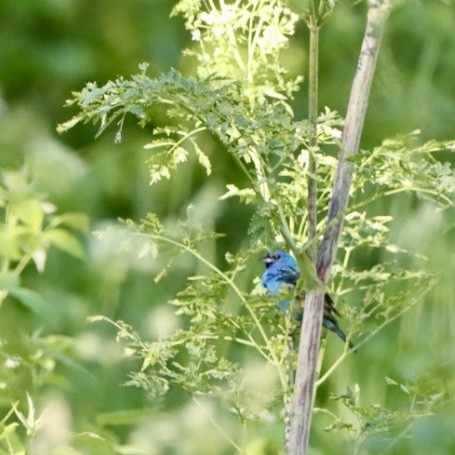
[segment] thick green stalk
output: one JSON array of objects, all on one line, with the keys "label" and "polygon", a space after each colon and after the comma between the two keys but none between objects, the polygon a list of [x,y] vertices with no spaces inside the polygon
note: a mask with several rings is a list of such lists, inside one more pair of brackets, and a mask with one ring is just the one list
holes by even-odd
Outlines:
[{"label": "thick green stalk", "polygon": [[308,131],[309,158],[308,165],[308,233],[309,245],[307,251],[308,255],[313,262],[316,263],[317,251],[316,228],[317,230],[317,178],[316,180],[317,168],[316,154],[317,152],[317,129],[318,107],[318,63],[319,41],[319,26],[315,23],[309,23],[310,38],[309,45],[309,78],[308,101],[309,110],[308,115],[309,126]]}]

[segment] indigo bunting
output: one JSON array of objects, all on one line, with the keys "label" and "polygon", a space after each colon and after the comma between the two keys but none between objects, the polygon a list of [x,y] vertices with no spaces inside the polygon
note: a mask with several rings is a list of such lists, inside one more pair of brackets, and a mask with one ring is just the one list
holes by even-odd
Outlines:
[{"label": "indigo bunting", "polygon": [[[261,281],[262,285],[273,295],[278,295],[283,284],[287,284],[292,286],[296,285],[300,275],[299,265],[292,255],[282,251],[278,250],[272,253],[267,253],[262,259],[266,269],[262,276]],[[346,336],[337,323],[335,316],[340,316],[339,312],[335,309],[333,299],[325,292],[324,305],[323,326],[337,335],[346,343]],[[283,300],[279,302],[280,310],[286,310],[290,304],[290,300]],[[296,298],[304,300],[304,292]],[[353,348],[352,342],[348,347]]]}]

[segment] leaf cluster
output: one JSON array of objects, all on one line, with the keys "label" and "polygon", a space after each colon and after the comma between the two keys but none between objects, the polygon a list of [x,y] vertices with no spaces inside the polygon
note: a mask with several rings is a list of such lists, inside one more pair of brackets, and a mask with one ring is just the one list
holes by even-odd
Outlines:
[{"label": "leaf cluster", "polygon": [[363,448],[374,441],[381,440],[382,445],[386,447],[384,453],[401,440],[410,436],[413,425],[417,419],[434,414],[435,410],[447,400],[448,396],[440,392],[438,384],[423,378],[414,382],[406,381],[401,382],[386,376],[385,381],[397,396],[396,400],[402,402],[401,409],[392,410],[377,403],[368,404],[360,403],[366,399],[361,396],[361,387],[356,383],[353,389],[349,388],[344,395],[332,396],[333,400],[340,402],[351,411],[351,415],[355,419],[348,422],[332,415],[333,421],[325,430],[330,431],[334,430],[338,431],[343,430],[350,432],[354,437],[355,442],[354,453],[361,453]]},{"label": "leaf cluster", "polygon": [[298,16],[287,7],[287,3],[281,0],[270,0],[266,2],[251,1],[228,3],[223,0],[182,0],[173,9],[172,15],[182,15],[185,20],[185,27],[189,31],[196,46],[186,50],[185,54],[195,58],[198,62],[197,73],[200,80],[215,76],[238,81],[244,89],[243,97],[253,104],[257,101],[261,104],[267,97],[286,101],[298,87],[301,78],[290,79],[285,68],[280,60],[280,52],[289,45],[288,38],[293,35]]},{"label": "leaf cluster", "polygon": [[[270,299],[264,295],[264,290],[244,289],[237,283],[251,262],[251,256],[256,254],[255,250],[242,251],[235,255],[227,254],[228,270],[222,270],[206,259],[199,251],[203,245],[215,239],[220,235],[197,230],[190,222],[182,223],[170,234],[154,215],[150,215],[139,224],[128,221],[117,228],[104,231],[101,236],[117,235],[117,231],[128,230],[131,246],[136,243],[134,239],[140,239],[154,255],[169,258],[169,264],[164,266],[158,273],[160,280],[171,263],[175,264],[181,255],[191,255],[207,268],[209,272],[188,277],[187,285],[168,303],[176,307],[176,313],[186,321],[186,327],[156,341],[144,341],[134,329],[121,321],[111,322],[118,329],[117,336],[123,345],[127,356],[139,360],[141,364],[139,369],[130,373],[127,385],[144,388],[152,397],[162,396],[172,387],[177,387],[193,394],[202,394],[220,399],[242,419],[256,417],[259,410],[255,408],[254,389],[245,388],[243,377],[236,358],[225,351],[226,342],[235,343],[241,350],[252,349],[260,352],[263,360],[276,366],[282,387],[286,386],[286,356],[288,352],[288,338],[290,328],[281,324],[278,308],[268,303]],[[282,397],[282,392],[278,386],[270,395],[269,400],[273,401]]]},{"label": "leaf cluster", "polygon": [[87,232],[88,228],[87,216],[80,213],[55,214],[57,208],[37,192],[25,168],[18,171],[4,171],[1,176],[0,195],[0,303],[10,294],[32,310],[46,317],[50,315],[45,301],[33,291],[22,286],[20,275],[29,263],[33,262],[38,271],[43,272],[49,248],[53,246],[77,258],[83,258],[85,254],[83,246],[76,232]]},{"label": "leaf cluster", "polygon": [[442,209],[454,207],[455,181],[452,167],[449,162],[438,158],[439,152],[455,151],[455,141],[442,141],[430,140],[424,143],[419,140],[420,131],[417,130],[409,134],[386,140],[379,146],[370,151],[362,151],[354,160],[356,167],[356,185],[359,191],[368,192],[374,184],[375,197],[383,197],[403,192],[413,193],[418,197],[428,201]]},{"label": "leaf cluster", "polygon": [[[37,315],[41,320],[51,324],[56,322],[55,310],[49,302],[38,293],[23,283],[22,275],[26,267],[32,262],[39,273],[44,272],[49,249],[54,247],[80,259],[85,257],[85,251],[79,235],[88,231],[87,217],[80,213],[56,214],[57,208],[38,192],[26,168],[17,170],[6,170],[2,172],[0,184],[0,303],[4,302],[8,297],[14,299]],[[2,391],[2,403],[11,407],[0,422],[0,454],[25,453],[39,429],[44,425],[46,417],[35,408],[34,393],[53,381],[68,386],[67,380],[55,371],[58,363],[74,364],[74,349],[70,339],[57,335],[42,336],[38,330],[30,337],[16,327],[16,333],[13,341],[6,336],[0,343],[0,380]]]}]

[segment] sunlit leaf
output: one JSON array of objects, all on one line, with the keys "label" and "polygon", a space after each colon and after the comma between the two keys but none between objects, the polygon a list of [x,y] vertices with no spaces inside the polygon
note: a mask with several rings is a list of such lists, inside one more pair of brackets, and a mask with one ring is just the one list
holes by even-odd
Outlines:
[{"label": "sunlit leaf", "polygon": [[51,221],[50,225],[56,227],[60,225],[64,225],[79,230],[83,232],[88,232],[89,228],[89,219],[87,215],[83,213],[64,213],[64,214],[53,217]]},{"label": "sunlit leaf", "polygon": [[13,213],[25,224],[30,228],[32,232],[38,232],[42,229],[42,225],[44,217],[44,212],[41,205],[40,201],[36,199],[27,199],[12,206]]},{"label": "sunlit leaf", "polygon": [[53,245],[58,248],[68,253],[73,256],[83,259],[85,258],[85,252],[84,248],[78,239],[73,235],[67,231],[59,228],[54,228],[46,231],[44,235],[47,240]]}]

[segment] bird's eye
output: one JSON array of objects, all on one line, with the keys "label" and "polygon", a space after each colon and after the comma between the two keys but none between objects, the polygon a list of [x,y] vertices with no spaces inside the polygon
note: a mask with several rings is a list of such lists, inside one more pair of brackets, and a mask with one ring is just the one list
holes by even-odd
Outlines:
[{"label": "bird's eye", "polygon": [[281,257],[282,256],[278,254],[274,254],[276,255],[273,255],[273,259],[276,260],[280,259]]}]

